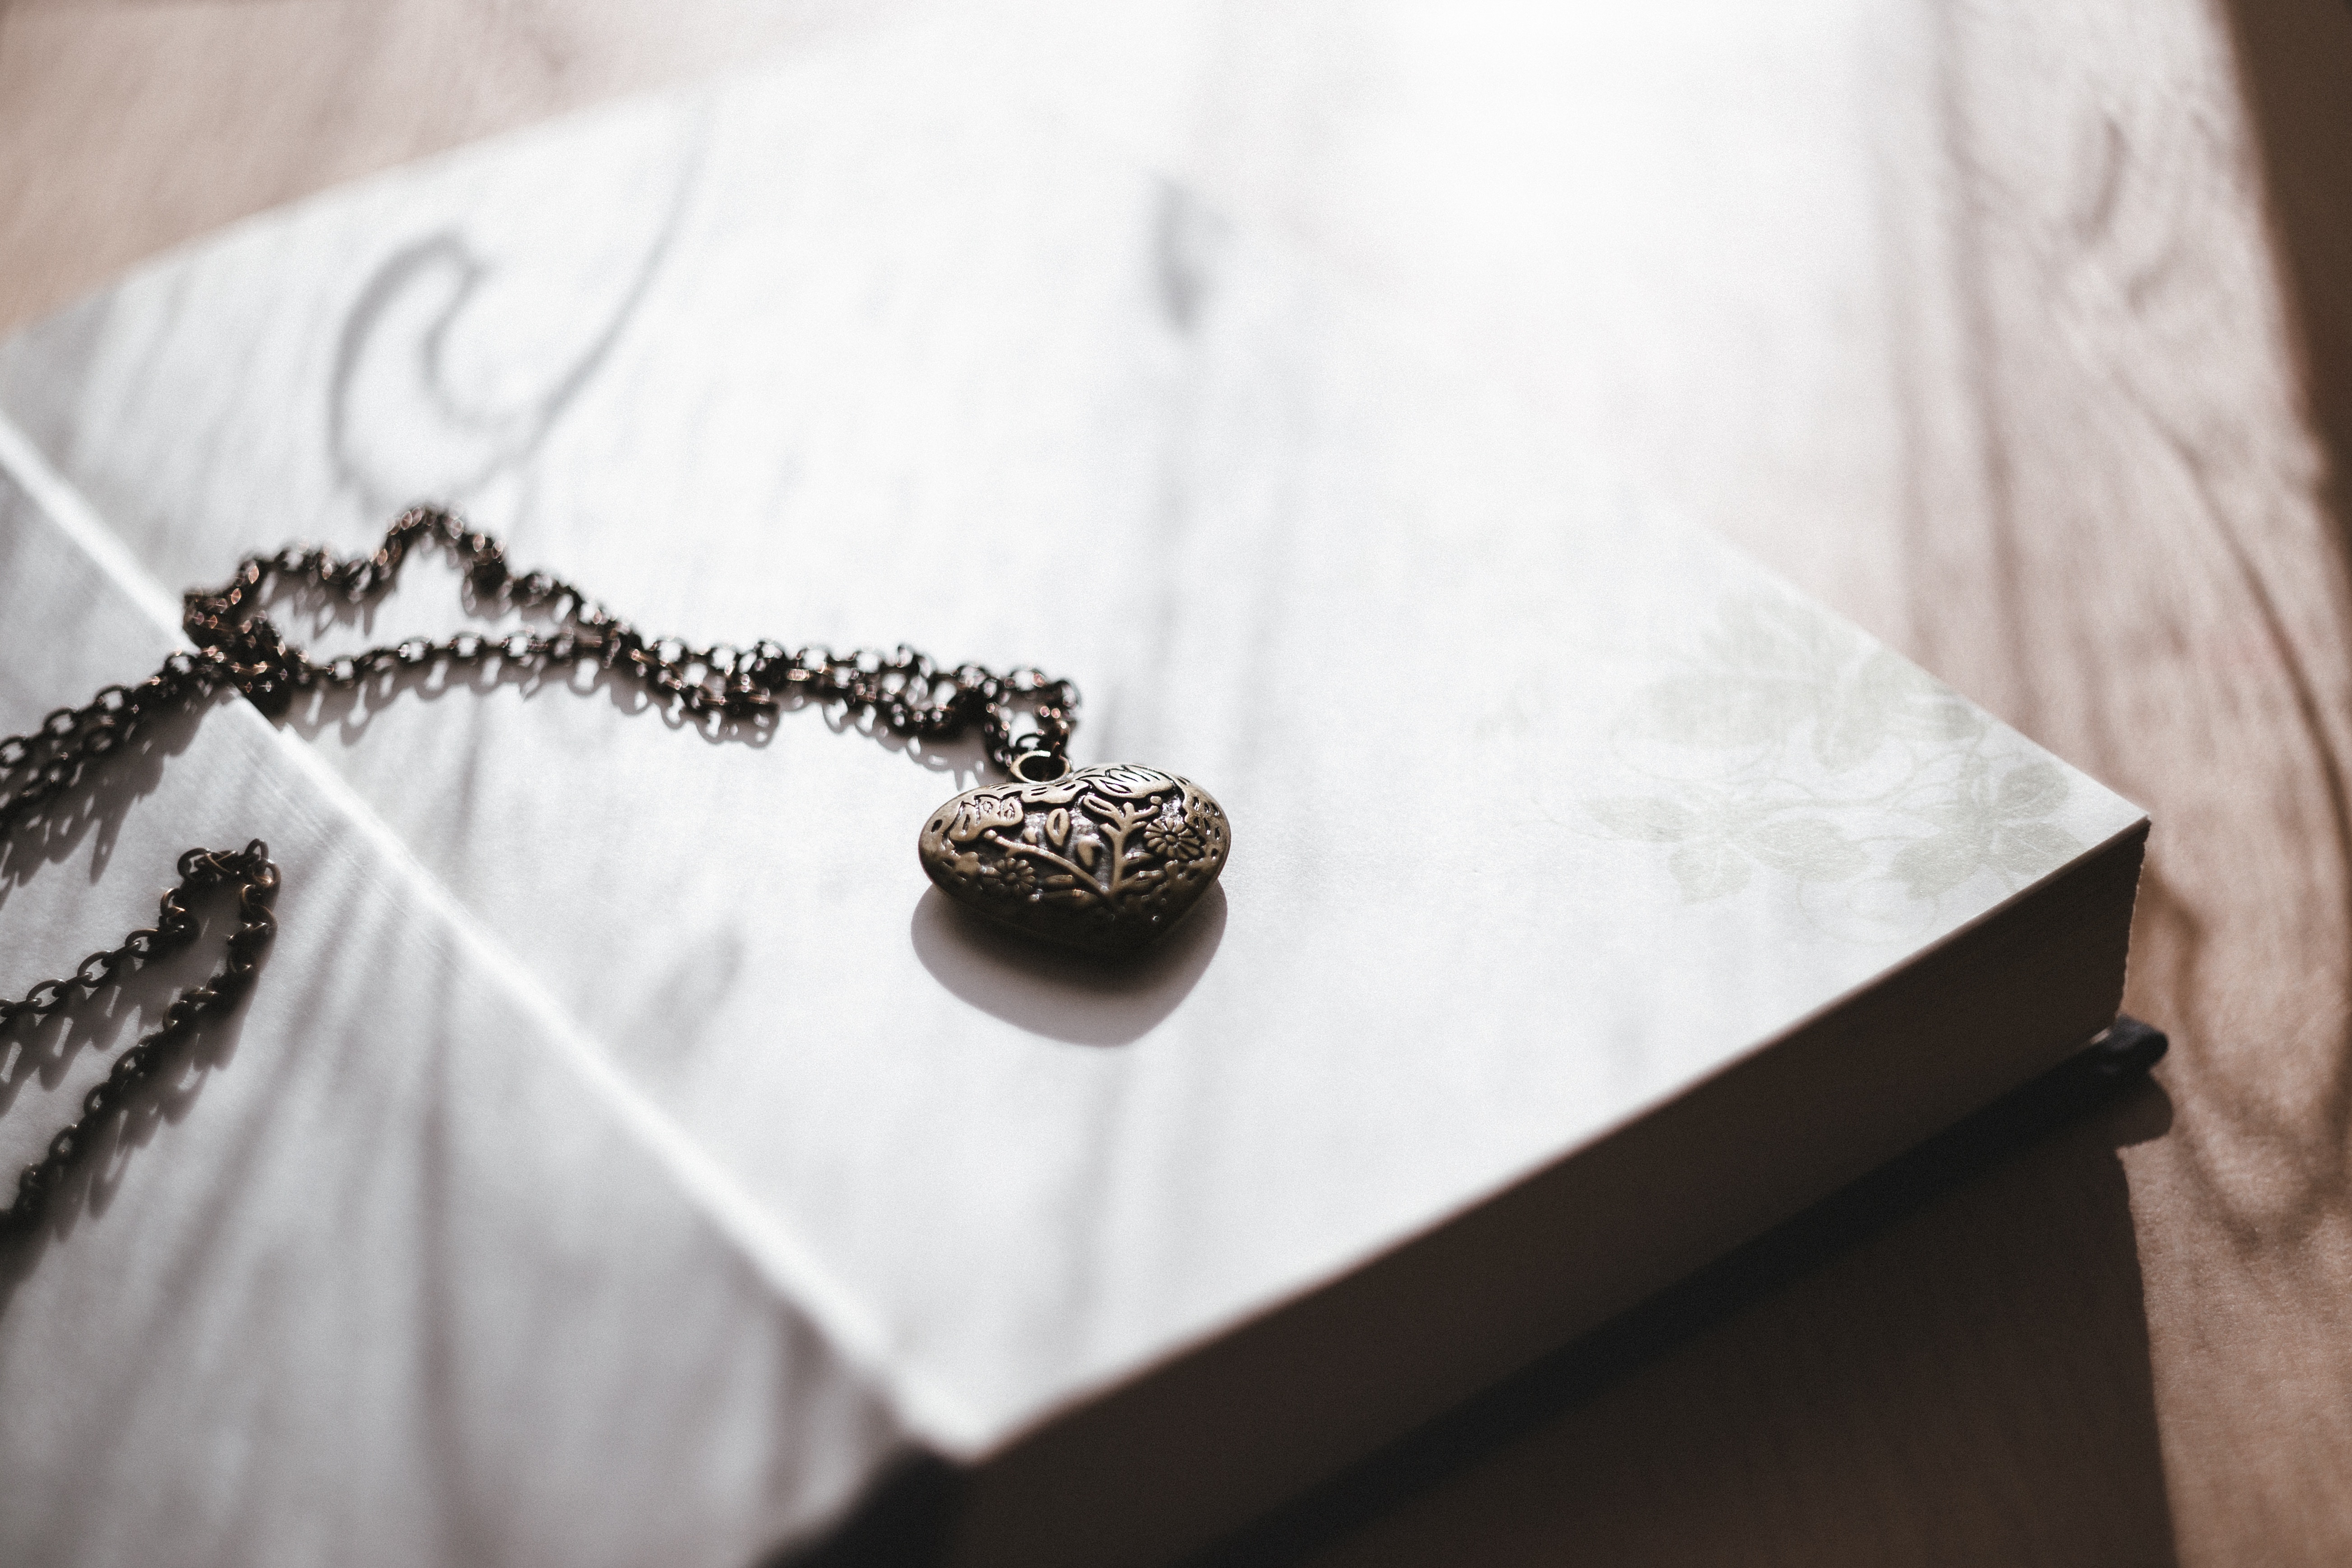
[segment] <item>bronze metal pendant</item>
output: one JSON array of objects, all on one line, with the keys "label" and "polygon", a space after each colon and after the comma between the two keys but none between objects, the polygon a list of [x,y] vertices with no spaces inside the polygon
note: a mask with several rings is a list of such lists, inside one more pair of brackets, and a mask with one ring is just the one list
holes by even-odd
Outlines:
[{"label": "bronze metal pendant", "polygon": [[984,916],[1057,944],[1112,954],[1138,951],[1176,925],[1214,882],[1227,859],[1231,839],[1228,818],[1213,798],[1188,780],[1146,767],[1124,765],[1079,768],[1044,784],[1017,781],[967,791],[937,808],[921,830],[918,847],[925,871],[946,895]]}]

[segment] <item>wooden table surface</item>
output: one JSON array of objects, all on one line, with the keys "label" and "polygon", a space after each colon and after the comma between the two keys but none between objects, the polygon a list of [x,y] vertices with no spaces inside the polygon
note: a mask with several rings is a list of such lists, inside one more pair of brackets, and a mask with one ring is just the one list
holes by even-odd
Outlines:
[{"label": "wooden table surface", "polygon": [[[1676,460],[1720,438],[1661,427],[1652,466],[1661,489],[2003,717],[2147,806],[2156,820],[2126,1005],[2172,1032],[2156,1085],[2014,1153],[1784,1285],[1591,1389],[1535,1388],[1426,1460],[1250,1546],[1254,1560],[1320,1564],[2347,1563],[2352,1553],[2352,628],[2338,472],[2352,451],[2352,12],[2339,0],[1978,0],[1920,7],[1931,101],[1892,103],[1878,183],[1883,242],[1911,281],[1880,338],[1891,406],[1866,426],[1830,420],[1720,461]],[[340,180],[584,103],[818,41],[856,7],[776,0],[521,0],[470,5],[453,0],[0,0],[0,329],[28,319],[168,246]]]}]

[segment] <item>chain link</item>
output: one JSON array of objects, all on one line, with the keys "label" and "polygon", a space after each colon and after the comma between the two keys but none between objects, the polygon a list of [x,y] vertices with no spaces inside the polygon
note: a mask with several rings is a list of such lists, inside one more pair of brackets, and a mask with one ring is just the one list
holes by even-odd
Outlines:
[{"label": "chain link", "polygon": [[226,885],[236,889],[238,922],[226,942],[226,958],[208,981],[183,989],[165,1010],[161,1025],[119,1056],[106,1079],[87,1092],[79,1117],[53,1136],[43,1157],[22,1170],[14,1199],[0,1213],[0,1239],[37,1228],[51,1196],[73,1163],[93,1148],[102,1121],[126,1106],[165,1066],[171,1048],[211,1019],[228,1012],[250,986],[278,924],[271,905],[279,884],[279,872],[262,840],[254,840],[240,852],[190,849],[178,861],[180,884],[163,894],[154,927],[132,931],[119,946],[89,954],[67,978],[40,982],[16,1003],[0,1000],[0,1037],[20,1021],[44,1019],[72,1009],[117,980],[127,967],[151,963],[189,946],[199,931],[193,902],[209,889]]}]

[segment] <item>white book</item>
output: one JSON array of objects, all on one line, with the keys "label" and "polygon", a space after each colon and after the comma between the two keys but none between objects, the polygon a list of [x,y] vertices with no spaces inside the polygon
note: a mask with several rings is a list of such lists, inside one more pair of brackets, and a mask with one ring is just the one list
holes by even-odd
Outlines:
[{"label": "white book", "polygon": [[[284,868],[284,932],[250,1003],[182,1103],[0,1287],[0,1558],[735,1563],[825,1539],[909,1456],[945,1459],[960,1478],[943,1550],[957,1563],[1153,1563],[1214,1536],[1604,1320],[2064,1058],[2116,1014],[2144,816],[1721,544],[1633,495],[1422,322],[961,55],[950,23],[864,31],[792,66],[501,139],[264,216],[152,267],[0,347],[0,733],[148,669],[175,638],[176,595],[291,541],[364,551],[404,503],[441,500],[645,628],[717,642],[892,646],[1070,677],[1086,694],[1075,760],[1164,767],[1213,792],[1234,826],[1222,887],[1149,959],[1111,970],[976,931],[923,879],[915,835],[937,805],[979,778],[973,749],[880,742],[814,710],[782,714],[761,741],[702,738],[624,683],[449,677],[268,721],[226,700],[7,845],[0,881],[10,992],[136,923],[182,847],[268,838]],[[453,571],[425,558],[362,623],[293,616],[286,630],[323,651],[467,625]],[[102,1029],[0,1106],[0,1153],[27,1159],[107,1062]]]}]

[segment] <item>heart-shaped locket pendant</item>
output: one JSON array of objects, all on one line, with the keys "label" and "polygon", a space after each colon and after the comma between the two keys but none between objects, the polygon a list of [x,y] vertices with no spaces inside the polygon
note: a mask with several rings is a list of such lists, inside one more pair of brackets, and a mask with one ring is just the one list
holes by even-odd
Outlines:
[{"label": "heart-shaped locket pendant", "polygon": [[1151,769],[1125,764],[1076,769],[1046,783],[1014,782],[966,791],[937,808],[921,829],[918,849],[926,873],[950,898],[991,919],[1052,942],[1107,953],[1135,952],[1175,926],[1215,881],[1227,858],[1232,839],[1227,816],[1212,796],[1186,779]]}]

